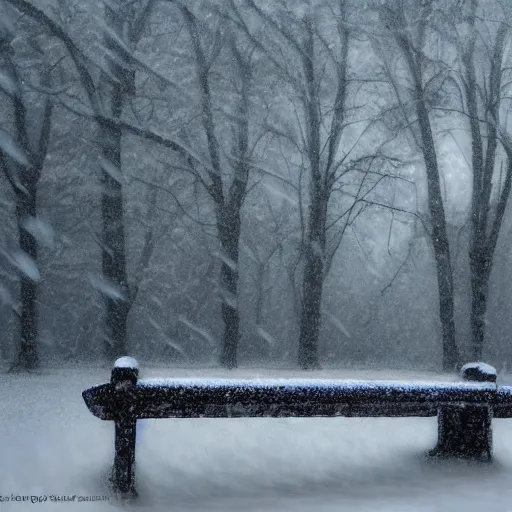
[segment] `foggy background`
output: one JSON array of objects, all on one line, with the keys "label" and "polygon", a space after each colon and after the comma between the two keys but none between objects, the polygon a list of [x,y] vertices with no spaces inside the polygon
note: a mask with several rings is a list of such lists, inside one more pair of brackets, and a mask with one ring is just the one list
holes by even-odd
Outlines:
[{"label": "foggy background", "polygon": [[[29,369],[39,365],[107,362],[125,353],[149,362],[190,365],[303,367],[370,366],[431,369],[446,368],[449,319],[441,319],[439,280],[454,280],[451,295],[459,364],[475,358],[483,324],[482,358],[501,369],[512,361],[510,305],[512,286],[509,269],[512,237],[507,181],[512,172],[510,158],[511,4],[497,1],[380,1],[320,0],[302,1],[216,0],[187,2],[110,0],[102,2],[0,0],[0,358],[8,368]],[[435,249],[436,226],[445,226],[446,244]],[[435,174],[426,173],[431,154],[438,160]],[[441,189],[436,207],[431,186],[436,178]],[[425,121],[430,128],[435,148],[427,147]],[[438,265],[449,254],[449,273]],[[487,277],[478,276],[485,260]],[[475,198],[476,179],[483,194]],[[485,163],[478,168],[478,147]],[[477,309],[485,295],[486,308]]]}]

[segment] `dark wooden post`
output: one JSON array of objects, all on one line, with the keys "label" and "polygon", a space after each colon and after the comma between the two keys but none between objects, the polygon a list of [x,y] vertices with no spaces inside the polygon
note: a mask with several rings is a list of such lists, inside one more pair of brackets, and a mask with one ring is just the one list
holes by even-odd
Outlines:
[{"label": "dark wooden post", "polygon": [[115,362],[111,375],[111,384],[114,388],[118,418],[115,423],[115,454],[112,481],[114,490],[126,498],[133,498],[137,496],[135,484],[135,455],[136,433],[136,419],[133,409],[135,402],[134,390],[137,384],[138,372],[138,364],[136,360],[130,357],[122,357]]},{"label": "dark wooden post", "polygon": [[[492,461],[492,417],[493,413],[492,404],[471,405],[465,404],[441,405],[438,410],[438,442],[436,448],[429,454],[433,456],[465,458],[488,461]],[[483,382],[496,383],[496,370],[492,367],[483,363],[471,363],[464,366],[461,371],[461,376],[463,380],[474,382]]]}]

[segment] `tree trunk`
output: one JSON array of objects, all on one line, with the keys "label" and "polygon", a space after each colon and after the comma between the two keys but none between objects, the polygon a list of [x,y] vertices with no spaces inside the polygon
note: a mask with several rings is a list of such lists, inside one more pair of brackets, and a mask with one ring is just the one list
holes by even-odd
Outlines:
[{"label": "tree trunk", "polygon": [[326,181],[321,171],[320,154],[321,145],[320,140],[321,125],[318,92],[315,74],[315,62],[314,39],[312,27],[308,22],[307,27],[308,35],[303,58],[303,66],[308,92],[308,99],[305,106],[306,116],[308,127],[308,155],[311,171],[311,188],[308,218],[308,227],[306,235],[305,260],[303,279],[303,291],[298,354],[299,366],[303,369],[319,369],[318,354],[318,339],[321,317],[321,302],[324,279],[324,267],[326,228],[325,222],[327,199],[324,188]]},{"label": "tree trunk", "polygon": [[[129,310],[129,293],[127,277],[124,221],[123,187],[121,182],[104,169],[102,173],[103,192],[102,197],[102,219],[103,231],[102,270],[106,280],[116,285],[124,296],[124,299],[105,296],[106,308],[106,327],[105,356],[109,361],[126,354],[127,327],[127,321]],[[109,93],[108,102],[108,113],[115,120],[120,119],[123,111],[124,95],[133,93],[135,86],[135,74],[127,70],[110,60],[108,64],[110,71],[117,81],[104,77]],[[122,166],[122,130],[118,127],[101,127],[100,132],[100,143],[102,147],[102,156],[107,166],[111,166],[121,173]],[[122,33],[122,20],[117,12],[106,6],[106,19],[108,26],[117,33]],[[107,36],[104,44],[115,54],[117,49],[116,42]]]},{"label": "tree trunk", "polygon": [[239,244],[241,224],[240,210],[230,211],[229,207],[224,207],[221,214],[221,220],[218,224],[218,229],[222,252],[221,275],[220,279],[222,303],[222,317],[224,325],[224,331],[220,359],[220,364],[227,369],[233,369],[237,367],[237,354],[240,337],[240,317],[238,301],[239,263]]},{"label": "tree trunk", "polygon": [[456,335],[454,315],[454,294],[453,273],[449,242],[446,226],[446,220],[440,183],[439,170],[435,146],[427,108],[424,100],[423,87],[420,68],[414,61],[410,47],[407,52],[410,68],[415,81],[416,99],[416,111],[421,135],[422,151],[425,163],[427,178],[428,204],[432,226],[431,239],[434,250],[439,298],[439,312],[442,334],[442,366],[444,371],[453,371],[460,362],[459,354],[456,343]]},{"label": "tree trunk", "polygon": [[[43,110],[43,117],[36,151],[32,152],[29,144],[27,114],[26,108],[21,95],[16,95],[13,100],[15,123],[18,142],[31,161],[28,165],[16,164],[15,173],[21,178],[22,190],[15,183],[11,182],[16,198],[16,217],[18,228],[19,247],[22,252],[31,258],[33,263],[37,264],[38,249],[37,241],[31,233],[24,228],[27,218],[36,218],[37,196],[37,188],[47,153],[51,130],[52,106],[51,102],[47,101]],[[39,359],[37,347],[38,327],[37,276],[30,278],[23,269],[21,273],[20,290],[21,313],[20,318],[20,349],[11,371],[36,369],[39,365]],[[10,62],[12,73],[20,83],[14,64]],[[43,75],[42,82],[45,86],[49,86],[49,76]]]},{"label": "tree trunk", "polygon": [[[122,185],[103,170],[102,181],[104,189],[102,197],[103,242],[102,259],[102,268],[104,277],[109,281],[117,285],[124,296],[124,299],[115,298],[106,296],[106,316],[107,338],[105,344],[105,354],[108,359],[116,358],[125,354],[126,350],[126,324],[128,313],[128,293],[126,263],[123,206],[123,196]],[[121,164],[121,132],[101,130],[103,134],[103,156],[108,162],[120,168]]]},{"label": "tree trunk", "polygon": [[432,229],[431,238],[434,250],[438,285],[440,318],[442,333],[442,344],[443,356],[442,365],[444,371],[453,371],[459,363],[459,354],[456,343],[456,336],[454,314],[454,296],[453,273],[449,243],[446,227],[446,222],[439,177],[439,172],[433,138],[427,110],[423,100],[418,100],[417,108],[422,140],[424,157],[427,173],[428,202],[432,221]]},{"label": "tree trunk", "polygon": [[404,56],[414,87],[414,101],[420,134],[420,146],[425,164],[427,181],[428,207],[432,226],[430,236],[434,251],[438,287],[439,303],[439,317],[441,325],[442,339],[442,366],[444,371],[452,371],[460,362],[459,352],[456,343],[456,335],[454,315],[454,294],[453,273],[448,235],[446,225],[446,219],[440,183],[440,176],[436,150],[428,110],[425,99],[422,68],[424,56],[419,51],[425,42],[426,26],[426,19],[421,19],[419,29],[419,42],[412,42],[410,33],[406,22],[403,3],[397,12],[385,11],[385,23],[393,30],[395,39]]},{"label": "tree trunk", "polygon": [[[499,138],[498,134],[499,118],[502,89],[502,70],[504,50],[508,29],[504,23],[498,28],[489,73],[485,78],[489,85],[485,89],[487,95],[484,100],[485,116],[487,123],[485,138],[486,144],[482,135],[478,100],[482,90],[477,81],[475,50],[475,44],[479,37],[478,32],[475,28],[477,7],[477,2],[473,0],[471,4],[472,15],[468,18],[471,37],[470,42],[463,56],[466,74],[465,81],[472,147],[473,187],[471,209],[471,238],[469,251],[471,290],[471,316],[470,320],[472,339],[471,352],[473,360],[481,360],[485,341],[485,319],[487,304],[489,282],[495,250],[502,224],[510,191],[510,169],[508,169],[503,188],[498,190],[495,210],[493,204],[495,200],[493,192],[498,188],[494,180],[494,176]],[[505,142],[505,149],[509,159],[507,147]],[[491,217],[494,209],[494,218]]]},{"label": "tree trunk", "polygon": [[324,276],[325,230],[325,209],[319,189],[321,185],[317,183],[313,183],[312,201],[309,211],[308,239],[305,251],[306,255],[303,278],[303,292],[301,313],[298,358],[301,369],[310,370],[319,368],[318,353],[318,340],[321,318],[321,305]]},{"label": "tree trunk", "polygon": [[489,277],[486,264],[483,258],[474,259],[470,262],[472,299],[471,306],[471,318],[472,350],[472,361],[480,361],[482,358],[485,336],[485,317],[487,308],[487,304]]},{"label": "tree trunk", "polygon": [[[38,320],[37,295],[37,283],[22,272],[20,286],[21,309],[20,322],[20,336],[21,340],[20,349],[12,370],[29,370],[36,369],[39,365],[39,360],[37,348]],[[36,184],[30,184],[27,188],[28,194],[17,192],[17,201],[16,212],[18,227],[19,246],[22,252],[31,257],[33,261],[37,263],[37,243],[35,239],[23,226],[23,222],[28,216],[35,217],[36,213]]]},{"label": "tree trunk", "polygon": [[256,295],[255,318],[255,323],[258,328],[261,327],[262,319],[263,315],[264,293],[264,273],[265,267],[264,263],[258,262],[257,266],[256,277],[256,291],[255,289]]},{"label": "tree trunk", "polygon": [[309,250],[306,259],[303,282],[303,301],[301,313],[299,345],[299,351],[298,355],[299,365],[303,370],[319,369],[318,352],[318,336],[321,318],[321,303],[323,283],[323,264],[321,256],[313,254],[313,250]]}]

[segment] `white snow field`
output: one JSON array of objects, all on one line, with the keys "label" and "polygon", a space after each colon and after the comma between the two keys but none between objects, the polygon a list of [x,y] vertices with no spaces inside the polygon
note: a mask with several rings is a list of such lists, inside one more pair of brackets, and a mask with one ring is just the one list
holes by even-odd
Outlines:
[{"label": "white snow field", "polygon": [[[123,509],[144,511],[301,511],[325,512],[354,511],[512,511],[512,420],[494,420],[494,462],[490,464],[427,460],[423,454],[436,444],[436,418],[192,419],[164,419],[139,421],[137,452],[137,486],[141,497],[134,505],[122,504],[114,500],[89,502],[50,502],[50,496],[110,496],[104,478],[113,460],[114,424],[96,419],[85,406],[80,393],[88,387],[110,381],[109,369],[53,370],[28,375],[0,374],[0,511],[110,511]],[[240,370],[228,374],[215,370],[147,369],[142,365],[140,378],[171,377],[280,377],[302,377],[301,372]],[[446,376],[408,372],[325,371],[309,373],[308,377],[326,378],[450,380]],[[11,501],[17,496],[47,496],[47,502]]]}]

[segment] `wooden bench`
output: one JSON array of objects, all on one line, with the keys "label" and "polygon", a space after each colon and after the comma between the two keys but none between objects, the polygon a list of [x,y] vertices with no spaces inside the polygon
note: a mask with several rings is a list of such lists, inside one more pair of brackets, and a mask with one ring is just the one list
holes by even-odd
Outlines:
[{"label": "wooden bench", "polygon": [[330,380],[310,379],[176,379],[138,380],[138,363],[134,358],[124,357],[117,360],[112,370],[110,383],[96,386],[83,391],[83,398],[91,413],[101,419],[115,422],[115,455],[111,481],[115,491],[126,497],[136,497],[135,476],[135,447],[136,423],[137,419],[158,418],[308,417],[438,417],[438,443],[429,455],[443,457],[461,457],[492,461],[492,418],[512,418],[512,387],[496,385],[496,370],[485,363],[473,363],[464,366],[461,372],[462,381],[444,383]]}]

